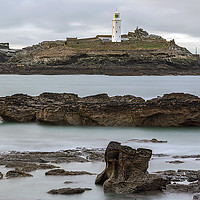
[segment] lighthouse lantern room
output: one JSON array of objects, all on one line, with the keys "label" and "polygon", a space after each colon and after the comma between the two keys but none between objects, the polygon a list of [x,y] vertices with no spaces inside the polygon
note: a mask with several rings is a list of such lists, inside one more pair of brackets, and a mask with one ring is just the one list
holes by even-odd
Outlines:
[{"label": "lighthouse lantern room", "polygon": [[121,22],[120,13],[118,13],[117,10],[114,14],[114,16],[112,22],[112,42],[121,42]]}]

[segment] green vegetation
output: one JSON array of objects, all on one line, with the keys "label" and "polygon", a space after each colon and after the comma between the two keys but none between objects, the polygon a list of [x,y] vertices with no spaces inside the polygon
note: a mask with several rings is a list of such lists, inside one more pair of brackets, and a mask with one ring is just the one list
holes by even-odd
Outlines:
[{"label": "green vegetation", "polygon": [[133,40],[131,41],[124,41],[120,43],[104,42],[99,41],[91,42],[84,42],[72,43],[65,45],[68,47],[75,48],[73,49],[96,50],[131,50],[142,49],[146,50],[157,49],[162,49],[167,48],[169,47],[169,43],[167,41],[163,40]]}]

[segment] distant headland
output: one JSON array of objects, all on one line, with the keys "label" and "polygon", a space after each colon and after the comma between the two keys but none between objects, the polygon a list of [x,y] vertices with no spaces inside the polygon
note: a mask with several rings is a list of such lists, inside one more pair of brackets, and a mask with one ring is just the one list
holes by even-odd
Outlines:
[{"label": "distant headland", "polygon": [[[121,34],[117,35],[119,30],[119,26],[116,34],[116,27],[113,26],[114,30],[112,35],[97,35],[97,37],[80,39],[67,37],[66,40],[50,41],[45,41],[33,46],[24,48],[21,50],[11,50],[9,47],[9,43],[0,43],[0,74],[48,74],[53,75],[72,74],[121,75],[135,76],[142,75],[200,75],[200,59],[199,55],[193,54],[186,49],[177,45],[174,40],[168,41],[158,35],[150,34],[146,31],[138,27],[132,32],[122,35]],[[113,40],[113,38],[119,38],[120,35],[120,40]]]}]

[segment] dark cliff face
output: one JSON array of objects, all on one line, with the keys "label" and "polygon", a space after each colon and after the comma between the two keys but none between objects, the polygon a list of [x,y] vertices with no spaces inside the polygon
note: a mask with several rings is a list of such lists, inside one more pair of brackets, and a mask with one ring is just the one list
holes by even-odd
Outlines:
[{"label": "dark cliff face", "polygon": [[0,98],[0,115],[5,121],[28,122],[32,122],[30,121],[41,123],[80,126],[157,126],[170,127],[193,126],[200,126],[200,98],[196,96],[182,93],[176,93],[168,94],[158,98],[147,101],[141,98],[128,95],[122,96],[110,97],[106,94],[97,95],[81,98],[74,94],[43,93],[39,96],[33,97],[27,95],[19,94],[8,97],[4,97]]}]

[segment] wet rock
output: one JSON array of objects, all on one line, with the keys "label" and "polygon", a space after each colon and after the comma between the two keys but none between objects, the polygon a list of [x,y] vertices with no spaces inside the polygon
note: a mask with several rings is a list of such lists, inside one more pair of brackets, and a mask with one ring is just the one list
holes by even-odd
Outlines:
[{"label": "wet rock", "polygon": [[3,175],[0,171],[0,179],[3,179]]},{"label": "wet rock", "polygon": [[8,171],[5,176],[8,178],[12,178],[23,177],[33,177],[33,175],[26,173],[18,169],[13,170],[9,171]]},{"label": "wet rock", "polygon": [[161,153],[159,154],[153,154],[154,157],[168,157],[170,155]]},{"label": "wet rock", "polygon": [[68,184],[75,183],[73,181],[65,181],[64,184]]},{"label": "wet rock", "polygon": [[10,168],[17,168],[24,172],[29,172],[34,171],[38,169],[38,165],[33,163],[16,162],[15,161],[13,162],[8,162],[5,166],[5,167]]},{"label": "wet rock", "polygon": [[61,176],[68,176],[83,175],[94,175],[96,174],[84,171],[66,171],[63,169],[53,169],[55,170],[51,170],[45,173],[45,175]]},{"label": "wet rock", "polygon": [[179,160],[175,160],[173,161],[166,161],[166,163],[175,164],[181,164],[185,162]]},{"label": "wet rock", "polygon": [[162,190],[169,182],[168,180],[164,179],[157,175],[153,174],[149,174],[147,171],[148,167],[148,163],[151,157],[152,153],[151,149],[143,149],[141,148],[137,150],[127,146],[123,146],[117,142],[110,142],[106,150],[105,154],[106,168],[102,173],[98,175],[95,181],[96,184],[102,184],[103,186],[104,192],[112,192],[122,194],[128,194],[142,192],[147,191]]},{"label": "wet rock", "polygon": [[166,191],[169,192],[183,192],[192,193],[196,193],[200,192],[200,187],[198,183],[183,184],[177,183],[173,183],[175,184],[168,184],[166,187]]},{"label": "wet rock", "polygon": [[50,152],[18,152],[14,151],[7,153],[0,154],[0,165],[6,165],[6,167],[15,168],[20,168],[25,171],[32,171],[38,169],[47,169],[58,168],[58,166],[47,164],[48,163],[60,163],[77,162],[102,161],[104,156],[105,149],[101,149],[97,148],[96,149],[76,148],[78,149],[60,151]]},{"label": "wet rock", "polygon": [[200,101],[198,97],[196,96],[191,95],[182,93],[173,93],[169,94],[166,94],[162,97],[161,97],[146,101],[145,104],[138,109],[134,112],[132,114],[133,119],[136,126],[152,126],[171,127],[175,127],[180,126],[178,127],[187,126],[200,126],[200,120],[199,122],[200,112],[197,110],[200,109]]},{"label": "wet rock", "polygon": [[48,169],[59,168],[59,166],[52,165],[48,164],[43,164],[27,163],[16,161],[12,161],[14,162],[8,162],[5,166],[5,167],[10,168],[17,168],[21,170],[21,171],[28,172],[34,171],[40,169]]},{"label": "wet rock", "polygon": [[105,149],[100,148],[96,149],[89,149],[83,148],[82,151],[84,156],[85,156],[87,160],[92,161],[99,161],[103,162],[104,160]]},{"label": "wet rock", "polygon": [[160,139],[160,141],[155,138],[154,138],[150,140],[146,139],[132,139],[128,141],[131,141],[141,143],[167,143],[167,141],[161,141]]},{"label": "wet rock", "polygon": [[59,168],[61,167],[49,164],[39,164],[38,167],[38,169],[50,169]]},{"label": "wet rock", "polygon": [[[200,126],[200,98],[196,96],[188,94],[180,93],[165,94],[163,97],[160,97],[146,101],[142,98],[129,95],[122,96],[110,97],[106,94],[102,94],[81,98],[74,94],[68,94],[44,93],[39,96],[33,97],[22,94],[18,94],[0,98],[0,116],[4,121],[19,122],[32,122],[45,123],[54,125],[81,126],[154,126],[171,127],[194,126]],[[168,141],[160,141],[154,138],[151,140],[144,140],[142,142],[165,143]],[[76,157],[81,162],[85,162],[84,158]],[[140,140],[135,141],[141,142]]]},{"label": "wet rock", "polygon": [[197,194],[193,196],[193,200],[199,200],[200,198],[200,194]]},{"label": "wet rock", "polygon": [[49,191],[48,193],[51,194],[58,194],[69,195],[76,194],[80,194],[86,191],[87,190],[93,190],[89,188],[62,188],[60,189],[54,189]]},{"label": "wet rock", "polygon": [[200,154],[196,154],[198,155],[178,155],[171,157],[176,159],[177,158],[184,158],[182,159],[187,158],[200,158]]},{"label": "wet rock", "polygon": [[180,169],[176,171],[174,170],[161,171],[155,172],[160,175],[162,175],[160,176],[171,181],[176,182],[181,182],[185,181],[190,182],[194,182],[199,180],[199,177],[200,171],[188,170],[182,170]]}]

